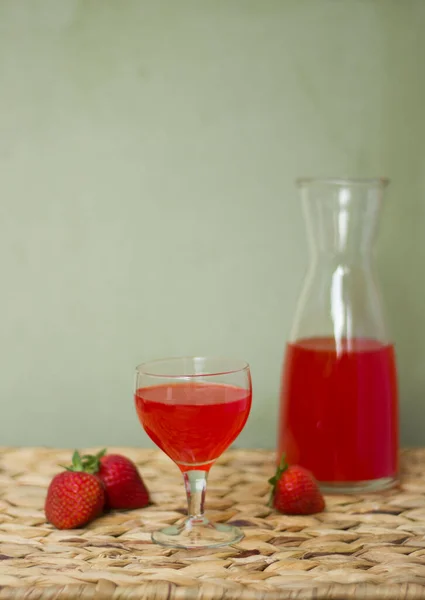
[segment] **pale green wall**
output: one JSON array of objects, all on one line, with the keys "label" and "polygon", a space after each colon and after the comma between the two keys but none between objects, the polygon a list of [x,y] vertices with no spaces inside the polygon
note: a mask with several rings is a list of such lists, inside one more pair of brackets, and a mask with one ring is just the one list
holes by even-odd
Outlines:
[{"label": "pale green wall", "polygon": [[133,365],[146,359],[176,354],[223,353],[242,357],[251,362],[256,394],[252,416],[238,444],[273,447],[280,363],[306,261],[304,224],[292,180],[298,175],[387,175],[392,179],[378,245],[379,272],[398,351],[401,376],[403,442],[425,444],[425,0],[0,0],[0,186],[1,444],[95,445],[148,443],[137,422],[132,403]]}]

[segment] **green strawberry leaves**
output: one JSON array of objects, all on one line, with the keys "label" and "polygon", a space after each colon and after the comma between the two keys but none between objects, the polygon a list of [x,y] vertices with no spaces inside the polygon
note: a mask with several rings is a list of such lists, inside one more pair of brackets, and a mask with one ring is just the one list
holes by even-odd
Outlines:
[{"label": "green strawberry leaves", "polygon": [[268,503],[268,506],[271,507],[273,506],[273,501],[276,491],[277,485],[283,473],[287,470],[289,465],[287,464],[285,454],[283,454],[281,458],[280,464],[278,466],[274,476],[269,479],[267,483],[270,483],[272,487]]},{"label": "green strawberry leaves", "polygon": [[98,472],[100,467],[100,459],[106,454],[107,450],[105,448],[95,455],[91,455],[87,454],[81,456],[79,452],[75,450],[72,457],[72,465],[64,468],[69,471],[80,472],[85,472],[90,474],[94,474]]}]

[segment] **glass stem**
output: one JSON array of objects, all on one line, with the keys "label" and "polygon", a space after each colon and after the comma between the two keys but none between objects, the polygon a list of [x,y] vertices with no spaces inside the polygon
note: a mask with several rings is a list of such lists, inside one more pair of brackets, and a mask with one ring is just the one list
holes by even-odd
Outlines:
[{"label": "glass stem", "polygon": [[208,472],[203,470],[190,470],[183,473],[188,505],[188,516],[190,520],[204,520],[204,504],[206,492]]}]

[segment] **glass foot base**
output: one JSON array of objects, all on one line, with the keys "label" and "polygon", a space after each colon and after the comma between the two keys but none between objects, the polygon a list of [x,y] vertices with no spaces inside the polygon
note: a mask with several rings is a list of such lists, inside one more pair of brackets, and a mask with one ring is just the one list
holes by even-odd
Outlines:
[{"label": "glass foot base", "polygon": [[350,482],[318,482],[321,491],[326,494],[358,494],[374,492],[379,492],[390,489],[398,484],[398,479],[395,477],[388,477],[374,480],[370,480]]},{"label": "glass foot base", "polygon": [[214,548],[230,545],[238,542],[245,536],[239,528],[219,523],[214,524],[204,518],[202,519],[188,519],[184,523],[167,527],[152,534],[152,541],[158,544],[169,547],[189,549]]}]

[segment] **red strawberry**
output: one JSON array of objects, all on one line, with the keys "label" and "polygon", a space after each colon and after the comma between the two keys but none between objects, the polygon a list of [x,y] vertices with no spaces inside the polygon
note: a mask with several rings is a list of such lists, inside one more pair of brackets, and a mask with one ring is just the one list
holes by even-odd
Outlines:
[{"label": "red strawberry", "polygon": [[269,502],[269,506],[273,506],[279,511],[286,514],[308,515],[323,511],[325,507],[325,502],[317,483],[311,472],[300,466],[296,465],[288,466],[284,455],[275,475],[268,481],[272,485],[272,489]]},{"label": "red strawberry", "polygon": [[106,506],[111,509],[133,509],[146,507],[150,502],[149,493],[141,477],[135,464],[127,458],[118,454],[107,454],[104,450],[94,456],[86,455],[83,458],[95,471],[105,487]]},{"label": "red strawberry", "polygon": [[104,506],[105,496],[103,485],[95,475],[85,472],[78,453],[74,453],[72,467],[54,477],[49,486],[45,503],[45,513],[47,520],[59,529],[70,529],[77,528],[86,524],[101,514]]}]

